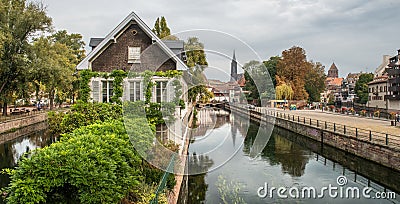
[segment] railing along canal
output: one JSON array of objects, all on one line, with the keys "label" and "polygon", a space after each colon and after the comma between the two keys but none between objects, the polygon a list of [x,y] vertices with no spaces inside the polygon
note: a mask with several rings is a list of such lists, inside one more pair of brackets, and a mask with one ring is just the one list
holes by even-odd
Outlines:
[{"label": "railing along canal", "polygon": [[269,110],[261,108],[257,108],[257,110],[250,110],[235,106],[233,107],[248,111],[252,114],[258,115],[262,117],[263,115],[277,118],[292,122],[309,126],[319,129],[329,131],[340,134],[355,138],[362,141],[366,141],[371,143],[385,146],[396,149],[396,150],[400,150],[400,136],[391,134],[364,129],[359,128],[341,124],[311,118],[303,117],[296,115]]}]

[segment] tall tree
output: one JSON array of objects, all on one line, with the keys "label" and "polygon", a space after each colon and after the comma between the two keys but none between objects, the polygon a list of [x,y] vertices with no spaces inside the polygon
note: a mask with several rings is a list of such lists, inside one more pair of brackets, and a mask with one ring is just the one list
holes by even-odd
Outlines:
[{"label": "tall tree", "polygon": [[324,91],[325,87],[325,82],[326,78],[325,71],[325,67],[319,62],[309,62],[313,65],[312,66],[305,76],[305,88],[309,96],[309,101],[312,102],[316,102],[320,101],[320,94]]},{"label": "tall tree", "polygon": [[355,92],[357,96],[357,100],[356,101],[357,103],[366,104],[368,101],[368,83],[372,81],[374,77],[375,76],[371,73],[363,73],[365,74],[361,74],[355,86]]},{"label": "tall tree", "polygon": [[[77,65],[85,56],[85,50],[84,48],[85,44],[83,40],[82,41],[82,36],[81,34],[73,33],[69,34],[66,30],[62,30],[55,33],[50,37],[53,42],[57,42],[66,45],[72,53],[70,60],[69,58],[71,64]],[[67,90],[59,91],[57,94],[57,98],[59,103],[65,102],[66,98],[71,98],[72,101],[75,102],[76,95],[79,89],[80,88],[79,83],[78,75],[74,74],[73,77],[74,75],[72,82],[72,86],[67,86],[71,89]]]},{"label": "tall tree", "polygon": [[273,56],[268,60],[263,62],[264,65],[267,69],[272,81],[274,86],[276,86],[277,85],[276,78],[277,67],[278,63],[281,58],[278,56]]},{"label": "tall tree", "polygon": [[[246,96],[248,100],[258,100],[259,106],[262,99],[270,100],[275,98],[275,94],[274,85],[272,79],[270,81],[270,75],[269,70],[270,68],[273,72],[275,68],[273,64],[275,59],[271,58],[271,59],[263,63],[258,62],[253,60],[245,64],[242,69],[246,70],[244,74],[246,82],[244,89],[250,92]],[[268,67],[264,66],[267,63]]]},{"label": "tall tree", "polygon": [[282,57],[279,61],[277,65],[277,74],[281,77],[285,78],[287,84],[291,86],[294,92],[293,100],[301,100],[308,99],[308,94],[305,89],[305,77],[307,73],[310,69],[312,65],[307,61],[306,56],[305,50],[303,48],[294,46],[288,50],[282,51]]},{"label": "tall tree", "polygon": [[74,68],[76,65],[76,61],[73,50],[72,50],[66,45],[53,40],[51,36],[49,37],[41,37],[34,42],[32,51],[30,55],[31,61],[31,66],[35,69],[32,73],[33,78],[35,83],[45,85],[45,92],[47,92],[49,96],[50,104],[50,109],[53,109],[54,101],[57,91],[67,93],[72,87]]},{"label": "tall tree", "polygon": [[187,59],[186,63],[188,67],[193,67],[197,65],[204,66],[208,66],[208,62],[207,61],[203,43],[201,43],[197,37],[189,37],[187,41],[187,43],[186,41],[184,47],[186,54]]},{"label": "tall tree", "polygon": [[3,115],[6,114],[7,109],[7,105],[10,101],[10,96],[12,91],[17,89],[22,83],[26,81],[26,75],[29,71],[30,67],[27,64],[27,59],[26,57],[29,52],[30,47],[29,40],[33,35],[39,31],[44,31],[51,26],[51,18],[46,15],[45,8],[40,3],[28,2],[25,0],[0,0],[0,33],[3,38],[0,50],[0,99],[3,103]]},{"label": "tall tree", "polygon": [[152,31],[159,37],[160,37],[161,30],[160,29],[160,22],[159,18],[157,18],[153,29]]},{"label": "tall tree", "polygon": [[171,34],[170,28],[168,27],[166,19],[164,16],[161,16],[161,19],[159,18],[158,17],[155,23],[154,28],[152,29],[155,34],[161,39],[166,40],[178,40],[178,38],[176,36],[172,35]]}]

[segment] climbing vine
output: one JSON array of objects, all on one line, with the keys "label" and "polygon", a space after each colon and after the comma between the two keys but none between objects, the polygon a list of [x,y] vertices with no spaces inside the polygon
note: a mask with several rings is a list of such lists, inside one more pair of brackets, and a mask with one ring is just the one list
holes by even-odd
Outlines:
[{"label": "climbing vine", "polygon": [[113,70],[111,74],[109,75],[114,79],[113,82],[113,95],[111,98],[112,102],[114,102],[118,104],[120,104],[122,103],[121,99],[123,95],[123,90],[122,83],[124,79],[125,78],[127,77],[127,73],[125,71],[121,70]]},{"label": "climbing vine", "polygon": [[[116,103],[121,104],[121,99],[123,95],[123,83],[124,78],[130,78],[143,77],[143,81],[144,87],[143,91],[145,94],[145,103],[148,104],[151,102],[152,94],[152,90],[155,84],[151,79],[154,76],[170,78],[178,78],[182,76],[183,72],[175,70],[161,71],[154,72],[147,70],[141,73],[131,72],[128,73],[122,70],[115,70],[111,73],[99,72],[93,72],[89,70],[84,70],[79,73],[81,77],[80,82],[81,86],[78,99],[83,101],[88,102],[90,98],[90,79],[93,77],[100,77],[106,79],[113,78],[113,96],[111,97],[111,101]],[[179,80],[175,79],[173,83],[174,88],[175,92],[174,104],[179,105],[184,107],[184,101],[179,99],[182,94],[182,86]]]},{"label": "climbing vine", "polygon": [[78,96],[78,100],[80,100],[84,102],[88,102],[90,98],[90,93],[91,91],[89,83],[92,77],[96,77],[97,75],[98,74],[89,70],[84,70],[79,73],[80,75],[80,88]]}]

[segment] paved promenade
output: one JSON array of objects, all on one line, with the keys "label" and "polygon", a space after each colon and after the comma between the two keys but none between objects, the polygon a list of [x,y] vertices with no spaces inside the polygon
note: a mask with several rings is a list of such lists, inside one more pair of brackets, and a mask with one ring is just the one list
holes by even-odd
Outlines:
[{"label": "paved promenade", "polygon": [[309,118],[317,120],[325,121],[344,125],[348,126],[355,127],[362,129],[371,130],[377,132],[381,132],[400,136],[400,127],[391,126],[391,122],[388,120],[381,120],[354,116],[341,114],[335,114],[331,112],[323,112],[320,110],[297,110],[293,111],[278,109],[274,109],[276,111],[292,115]]}]

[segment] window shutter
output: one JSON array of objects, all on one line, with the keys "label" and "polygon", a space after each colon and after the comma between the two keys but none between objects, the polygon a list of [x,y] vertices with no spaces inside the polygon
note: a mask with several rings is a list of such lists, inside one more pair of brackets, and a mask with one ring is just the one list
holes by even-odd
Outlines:
[{"label": "window shutter", "polygon": [[141,48],[139,47],[128,47],[128,63],[140,63],[140,58]]},{"label": "window shutter", "polygon": [[94,80],[92,81],[92,85],[93,101],[95,102],[99,102],[100,94],[100,85],[99,81]]}]

